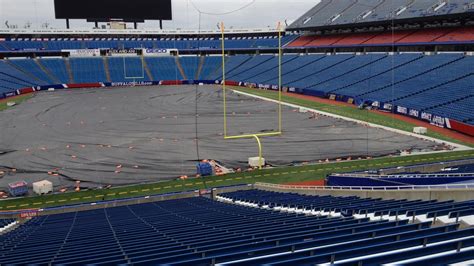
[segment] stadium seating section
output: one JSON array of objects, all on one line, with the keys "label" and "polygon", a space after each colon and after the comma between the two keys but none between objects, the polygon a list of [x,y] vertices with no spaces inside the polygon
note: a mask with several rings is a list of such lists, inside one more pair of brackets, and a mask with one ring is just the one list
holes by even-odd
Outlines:
[{"label": "stadium seating section", "polygon": [[474,164],[463,164],[465,165],[461,165],[450,167],[445,168],[441,171],[438,173],[474,173]]},{"label": "stadium seating section", "polygon": [[362,187],[394,187],[401,188],[399,187],[420,186],[441,185],[445,186],[448,185],[454,187],[461,187],[467,185],[474,185],[474,174],[417,174],[416,175],[410,174],[397,175],[377,176],[369,176],[365,177],[359,176],[353,176],[350,174],[329,176],[327,184],[329,186],[339,186]]},{"label": "stadium seating section", "polygon": [[[407,30],[388,32],[351,33],[327,35],[309,35],[305,36],[293,35],[282,36],[282,46],[295,47],[339,47],[362,46],[379,46],[397,44],[395,45],[444,44],[474,43],[474,27],[470,26],[465,27]],[[205,38],[194,38],[197,40],[177,39],[171,39],[167,38],[163,39],[149,40],[142,39],[138,40],[130,40],[114,38],[98,38],[91,41],[87,41],[70,38],[66,40],[34,40],[19,38],[0,41],[0,51],[33,51],[38,50],[55,51],[73,49],[127,49],[136,48],[159,49],[198,50],[206,50],[221,49],[221,42],[219,39]],[[227,39],[225,43],[226,49],[247,49],[274,48],[278,47],[278,39],[273,36],[266,36],[262,37],[231,37]]]},{"label": "stadium seating section", "polygon": [[[205,37],[199,38],[101,38],[90,38],[86,39],[74,38],[53,38],[43,39],[17,38],[0,41],[0,51],[30,51],[41,50],[56,51],[72,49],[126,49],[137,48],[160,49],[197,50],[221,49],[221,41],[219,38]],[[244,36],[242,37],[230,37],[226,38],[226,49],[242,49],[273,48],[278,47],[279,41],[277,36],[262,36],[250,37]],[[288,35],[282,37],[282,46],[296,39],[298,35]]]},{"label": "stadium seating section", "polygon": [[407,30],[390,32],[356,33],[329,35],[314,35],[302,36],[289,44],[288,47],[340,47],[363,46],[403,45],[417,45],[428,44],[432,45],[439,44],[449,44],[470,43],[474,43],[474,27],[464,27],[460,28],[450,28],[414,30]]},{"label": "stadium seating section", "polygon": [[363,187],[381,187],[395,189],[399,189],[403,187],[408,188],[412,186],[422,186],[439,185],[450,186],[454,188],[458,188],[468,186],[474,186],[474,164],[465,164],[463,165],[454,166],[443,168],[441,171],[428,173],[414,172],[409,172],[386,175],[377,175],[362,173],[356,173],[336,174],[328,176],[326,184],[329,186],[340,186]]},{"label": "stadium seating section", "polygon": [[15,221],[15,219],[0,219],[0,228],[2,228]]},{"label": "stadium seating section", "polygon": [[324,27],[322,26],[349,25],[359,23],[372,23],[384,21],[429,17],[458,14],[470,12],[474,12],[474,6],[471,0],[452,0],[448,1],[430,0],[415,0],[411,1],[401,0],[357,0],[349,1],[327,0],[323,0],[289,26],[289,30]]},{"label": "stadium seating section", "polygon": [[[62,213],[31,217],[24,220],[0,219],[0,265],[292,265],[431,265],[470,262],[474,260],[474,201],[363,198],[355,196],[315,196],[250,189],[219,194],[212,200],[206,196],[170,200],[107,208],[100,208],[100,203],[81,206],[82,211],[75,211],[73,206],[57,207]],[[310,53],[316,51],[360,51],[360,47],[383,46],[409,46],[413,50],[426,45],[454,45],[462,47],[474,44],[474,28],[471,24],[455,27],[398,30],[391,32],[363,32],[328,34],[323,28],[361,28],[348,25],[364,23],[380,26],[381,22],[438,16],[474,14],[474,2],[470,0],[323,0],[294,22],[287,30],[312,30],[304,35],[288,33],[282,39],[282,45],[289,48],[282,57],[281,81],[286,90],[307,95],[331,97],[361,105],[368,104],[375,108],[387,104],[408,111],[422,112],[474,126],[474,56],[468,52]],[[104,38],[0,38],[0,53],[18,55],[35,54],[36,58],[12,57],[0,60],[0,99],[36,89],[78,87],[123,86],[125,82],[149,82],[153,84],[192,84],[178,81],[195,81],[219,84],[223,77],[222,63],[224,59],[226,79],[233,84],[270,88],[279,84],[279,57],[275,54],[280,40],[272,32],[226,37],[225,48],[232,51],[225,58],[213,54],[222,48],[220,37]],[[327,186],[370,186],[372,190],[419,189],[418,185],[474,185],[474,164],[445,167],[438,173],[423,174],[410,172],[393,175],[335,174],[328,177]],[[95,49],[179,49],[180,57],[161,54],[89,56],[54,57],[64,50]],[[366,51],[382,50],[386,47],[377,47]]]},{"label": "stadium seating section", "polygon": [[[305,55],[284,55],[282,62],[282,77],[284,86],[297,88],[299,92],[312,95],[323,95],[334,94],[352,97],[358,102],[375,101],[383,102],[427,112],[474,125],[472,109],[474,102],[473,86],[474,82],[474,57],[458,53],[448,53],[433,55],[426,55],[422,53],[402,53],[398,54],[378,53],[369,53],[364,55],[346,54],[325,55],[321,54]],[[222,78],[221,57],[215,56],[197,57],[193,56],[177,57],[146,57],[142,59],[138,57],[111,57],[32,59],[13,59],[0,61],[0,92],[6,92],[26,87],[41,85],[69,83],[115,82],[166,80],[218,80]],[[278,57],[274,55],[235,55],[226,58],[226,79],[257,84],[278,85]]]},{"label": "stadium seating section", "polygon": [[[439,252],[443,257],[443,262],[460,262],[472,257],[473,236],[474,228],[460,229],[456,221],[470,215],[474,202],[451,202],[363,199],[355,197],[306,196],[251,190],[222,194],[219,202],[200,197],[60,214],[36,217],[28,221],[13,231],[0,236],[0,264],[96,264],[173,265],[209,265],[232,262],[238,265],[294,265],[328,263],[333,262],[350,264],[359,263],[376,264],[394,262],[409,265],[415,261],[423,265]],[[431,221],[409,223],[409,218],[420,216],[452,216],[453,223],[431,227]],[[396,219],[370,219],[376,211]]]}]

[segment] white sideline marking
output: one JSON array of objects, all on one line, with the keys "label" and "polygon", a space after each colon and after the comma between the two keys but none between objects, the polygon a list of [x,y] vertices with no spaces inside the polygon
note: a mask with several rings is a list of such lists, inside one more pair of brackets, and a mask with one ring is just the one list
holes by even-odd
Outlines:
[{"label": "white sideline marking", "polygon": [[[397,133],[417,138],[426,140],[433,141],[440,144],[444,143],[454,147],[454,151],[472,150],[474,149],[467,146],[451,142],[413,133],[380,125],[338,115],[306,107],[285,102],[282,101],[281,104],[289,107],[296,108],[305,108],[310,111],[318,114],[340,119],[353,122],[364,125],[370,126],[374,128],[378,128]],[[276,103],[279,101],[264,97],[247,93],[232,89],[233,92],[239,94],[247,96]],[[427,154],[442,153],[447,151],[431,151],[429,152],[420,152],[415,154],[407,155],[408,156],[414,155]]]}]

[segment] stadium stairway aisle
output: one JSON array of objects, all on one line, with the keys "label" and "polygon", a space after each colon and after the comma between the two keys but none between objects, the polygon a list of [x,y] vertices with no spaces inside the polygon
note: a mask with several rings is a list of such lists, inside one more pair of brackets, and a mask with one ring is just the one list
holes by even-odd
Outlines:
[{"label": "stadium stairway aisle", "polygon": [[222,72],[222,57],[220,56],[208,56],[204,57],[204,62],[201,68],[198,79],[201,80],[212,80],[211,76],[219,71]]},{"label": "stadium stairway aisle", "polygon": [[25,87],[29,87],[42,84],[42,81],[39,80],[31,74],[23,71],[19,67],[12,63],[8,60],[0,60],[0,92],[7,92]]},{"label": "stadium stairway aisle", "polygon": [[146,57],[145,61],[153,77],[157,80],[179,80],[184,78],[179,70],[175,60],[171,57],[165,57],[161,58],[153,57]]},{"label": "stadium stairway aisle", "polygon": [[183,56],[178,58],[181,65],[181,66],[185,66],[187,67],[183,67],[183,69],[186,79],[191,80],[195,80],[198,74],[199,62],[199,57],[193,56]]},{"label": "stadium stairway aisle", "polygon": [[[473,247],[474,228],[459,230],[457,222],[431,228],[431,221],[411,223],[406,219],[390,220],[356,216],[351,214],[381,209],[397,209],[401,206],[426,206],[447,206],[455,203],[445,203],[397,200],[364,199],[355,197],[305,196],[252,190],[221,194],[218,201],[200,197],[53,215],[36,217],[11,232],[0,236],[0,264],[7,264],[128,264],[207,265],[217,263],[249,265],[262,263],[292,265],[303,263],[329,263],[333,261],[354,260],[387,261],[416,258],[421,255],[432,254],[441,250],[449,252],[455,251],[466,252],[465,248]],[[387,252],[398,252],[404,256],[392,256]],[[368,258],[366,254],[377,256]],[[413,250],[423,250],[418,253]]]},{"label": "stadium stairway aisle", "polygon": [[[244,80],[248,82],[259,83],[264,84],[264,80],[268,78],[269,75],[274,76],[278,76],[278,66],[279,60],[278,56],[274,56],[271,60],[266,61],[266,62],[255,67],[249,71],[243,73],[237,80]],[[299,56],[293,55],[283,55],[281,60],[282,68],[287,64],[299,58]],[[275,85],[278,84],[278,80],[276,80]]]},{"label": "stadium stairway aisle", "polygon": [[54,84],[56,82],[48,76],[46,72],[44,72],[34,60],[26,59],[15,59],[13,60],[9,60],[9,62],[22,71],[27,74],[30,78],[34,76],[34,79],[32,79],[40,85],[50,84]]},{"label": "stadium stairway aisle", "polygon": [[102,82],[106,82],[107,80],[104,64],[102,58],[70,58],[69,61],[74,78],[74,81],[78,83],[87,83]]}]

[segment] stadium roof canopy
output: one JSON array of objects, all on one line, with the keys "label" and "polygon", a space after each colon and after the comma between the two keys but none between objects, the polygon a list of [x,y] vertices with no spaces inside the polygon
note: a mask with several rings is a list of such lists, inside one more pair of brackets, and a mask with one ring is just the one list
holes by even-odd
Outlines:
[{"label": "stadium roof canopy", "polygon": [[474,14],[474,1],[470,0],[348,0],[344,1],[336,0],[322,0],[316,5],[293,23],[286,29],[291,31],[304,30],[319,30],[339,28],[349,26],[360,26],[364,25],[379,26],[388,25],[393,22],[401,23],[404,22],[412,22],[436,20],[443,18],[472,18]]}]

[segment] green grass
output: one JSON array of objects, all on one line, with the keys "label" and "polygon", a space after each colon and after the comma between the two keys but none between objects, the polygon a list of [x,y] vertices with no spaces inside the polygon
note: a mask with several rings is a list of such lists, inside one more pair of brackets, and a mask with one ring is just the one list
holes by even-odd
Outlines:
[{"label": "green grass", "polygon": [[13,108],[7,106],[7,102],[15,102],[17,105],[33,97],[33,94],[28,94],[24,95],[20,95],[10,99],[5,99],[1,101],[0,102],[0,111],[6,110],[8,108]]},{"label": "green grass", "polygon": [[[413,132],[413,127],[417,126],[417,125],[404,121],[398,120],[395,118],[389,118],[388,116],[367,110],[363,110],[350,106],[332,105],[293,97],[285,95],[282,95],[282,101],[284,102],[302,106],[338,115],[363,121],[376,124],[401,130],[409,132]],[[233,89],[247,93],[276,100],[278,99],[278,94],[273,91],[252,89],[239,87],[233,87]],[[474,144],[470,143],[466,143],[461,141],[439,133],[438,132],[428,131],[427,136],[451,142],[465,145],[470,147],[474,147]]]},{"label": "green grass", "polygon": [[280,168],[268,169],[242,173],[238,173],[221,176],[216,176],[199,179],[193,179],[184,181],[178,180],[149,184],[145,184],[114,188],[103,190],[94,190],[21,198],[0,201],[0,211],[35,208],[41,208],[65,205],[100,201],[168,193],[173,192],[186,191],[213,187],[234,185],[239,184],[246,184],[258,182],[281,183],[298,182],[310,180],[320,180],[325,178],[327,174],[341,172],[375,169],[450,160],[456,160],[470,158],[474,158],[474,151],[459,151],[457,152],[452,152],[418,155],[402,157],[391,157],[366,160],[348,161],[336,163],[332,163]]}]

